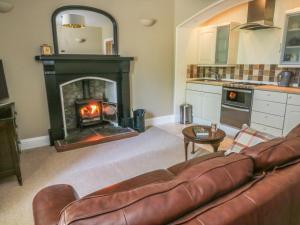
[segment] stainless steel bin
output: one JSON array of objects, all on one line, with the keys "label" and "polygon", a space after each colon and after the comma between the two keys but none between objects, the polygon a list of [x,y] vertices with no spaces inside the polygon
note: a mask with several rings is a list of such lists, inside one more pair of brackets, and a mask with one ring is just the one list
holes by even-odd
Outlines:
[{"label": "stainless steel bin", "polygon": [[183,124],[189,124],[193,123],[192,110],[192,105],[188,104],[182,104],[180,107],[180,123]]}]

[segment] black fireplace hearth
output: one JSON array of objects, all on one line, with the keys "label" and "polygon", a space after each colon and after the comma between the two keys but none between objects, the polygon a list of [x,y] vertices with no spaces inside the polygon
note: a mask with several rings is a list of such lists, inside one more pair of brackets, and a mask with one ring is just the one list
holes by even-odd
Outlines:
[{"label": "black fireplace hearth", "polygon": [[[108,56],[84,55],[54,55],[50,56],[36,56],[36,60],[41,61],[44,67],[44,74],[46,85],[50,122],[49,136],[52,146],[57,141],[65,140],[66,137],[64,123],[63,109],[61,97],[61,86],[65,83],[75,80],[94,78],[110,81],[116,83],[116,95],[117,102],[113,103],[105,102],[107,99],[96,99],[89,95],[88,83],[83,83],[83,98],[76,101],[76,107],[78,115],[78,127],[87,127],[91,125],[101,125],[101,123],[105,117],[115,117],[119,127],[127,128],[130,124],[130,87],[129,83],[130,63],[133,59],[132,57]],[[108,114],[114,110],[118,112],[114,114]]]}]

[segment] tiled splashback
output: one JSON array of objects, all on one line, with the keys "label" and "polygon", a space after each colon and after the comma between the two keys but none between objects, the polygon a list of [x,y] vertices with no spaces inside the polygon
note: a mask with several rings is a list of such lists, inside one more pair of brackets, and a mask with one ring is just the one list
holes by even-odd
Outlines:
[{"label": "tiled splashback", "polygon": [[277,82],[277,76],[280,72],[285,71],[293,71],[296,75],[294,79],[296,83],[297,78],[300,72],[300,68],[281,68],[276,65],[253,64],[249,65],[240,64],[232,67],[204,67],[196,65],[188,65],[187,72],[187,78],[195,78],[212,77],[214,72],[215,73],[221,74],[223,79],[248,80],[257,81]]}]

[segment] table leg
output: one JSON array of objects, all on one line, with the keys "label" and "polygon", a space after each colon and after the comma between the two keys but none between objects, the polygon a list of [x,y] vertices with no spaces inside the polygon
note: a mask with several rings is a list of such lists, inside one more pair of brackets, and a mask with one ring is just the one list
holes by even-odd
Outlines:
[{"label": "table leg", "polygon": [[188,158],[188,148],[190,141],[185,139],[184,141],[185,153],[185,159],[187,162]]},{"label": "table leg", "polygon": [[195,154],[195,143],[193,141],[192,150],[192,154]]},{"label": "table leg", "polygon": [[220,144],[220,142],[218,143],[211,144],[213,148],[214,152],[217,152],[219,148]]}]

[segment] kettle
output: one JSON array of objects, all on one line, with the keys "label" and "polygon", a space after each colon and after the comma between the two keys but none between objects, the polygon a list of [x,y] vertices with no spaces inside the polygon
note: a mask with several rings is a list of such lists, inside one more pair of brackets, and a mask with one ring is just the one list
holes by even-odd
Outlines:
[{"label": "kettle", "polygon": [[290,85],[291,80],[294,75],[295,74],[291,71],[282,71],[282,72],[278,74],[277,78],[278,84],[278,86],[287,87]]}]

